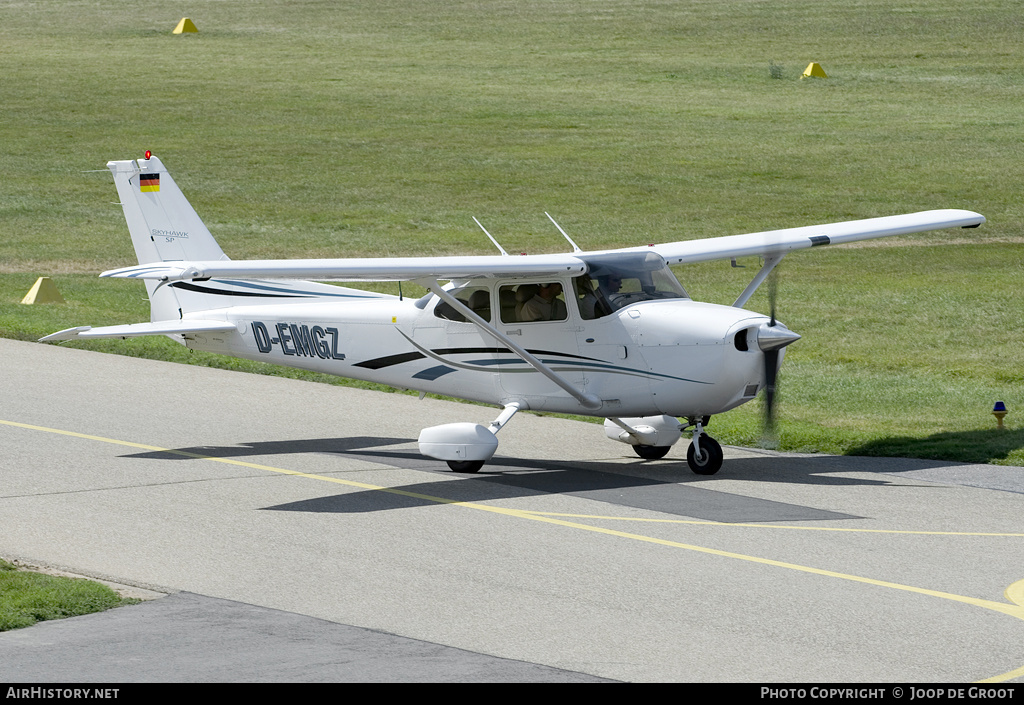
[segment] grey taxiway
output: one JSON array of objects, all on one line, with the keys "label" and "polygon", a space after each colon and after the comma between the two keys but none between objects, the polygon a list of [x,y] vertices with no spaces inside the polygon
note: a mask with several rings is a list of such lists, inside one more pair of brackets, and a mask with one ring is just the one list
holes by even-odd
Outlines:
[{"label": "grey taxiway", "polygon": [[794,455],[729,447],[719,475],[699,478],[685,466],[685,439],[662,461],[642,461],[591,423],[521,414],[501,432],[498,455],[477,475],[460,475],[416,452],[416,437],[423,426],[456,421],[489,422],[495,410],[476,406],[0,339],[0,454],[0,556],[144,588],[168,595],[142,604],[0,634],[0,668],[7,680],[64,682],[325,680],[961,682],[1024,681],[1024,468],[911,460]]}]

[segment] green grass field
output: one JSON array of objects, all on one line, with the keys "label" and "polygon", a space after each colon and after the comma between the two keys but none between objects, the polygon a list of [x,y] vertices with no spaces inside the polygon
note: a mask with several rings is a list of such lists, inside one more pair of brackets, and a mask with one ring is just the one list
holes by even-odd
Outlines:
[{"label": "green grass field", "polygon": [[[786,257],[779,283],[779,318],[805,338],[790,348],[781,378],[781,444],[786,449],[911,456],[1024,465],[1024,296],[1024,212],[1017,196],[1024,174],[1020,104],[1024,73],[1019,2],[725,0],[708,1],[540,0],[435,3],[410,0],[273,2],[240,0],[106,3],[44,0],[0,5],[0,62],[4,91],[0,124],[0,335],[30,339],[73,325],[136,322],[149,316],[140,284],[96,279],[97,272],[135,261],[105,161],[140,157],[147,148],[160,156],[228,254],[234,258],[492,253],[492,248],[470,219],[475,214],[510,251],[562,252],[565,243],[542,214],[549,210],[584,249],[723,235],[946,207],[974,209],[990,219],[981,229],[906,237],[871,246],[815,250]],[[679,278],[695,298],[729,304],[746,284],[758,262],[739,270],[720,263],[682,268]],[[164,339],[88,343],[91,349],[264,371],[256,365],[186,352]],[[714,435],[727,444],[758,441],[758,402],[714,419]],[[69,302],[66,306],[22,306],[17,302],[40,275],[53,276]],[[170,31],[183,15],[195,20],[199,34],[175,36]],[[1008,430],[995,431],[994,401],[1006,401]],[[821,62],[829,79],[799,79],[809,61]],[[763,292],[748,307],[766,310]]]},{"label": "green grass field", "polygon": [[18,569],[14,564],[0,560],[0,632],[31,626],[37,622],[83,615],[132,604],[137,604],[139,600],[132,598],[123,598],[107,585],[84,579],[64,577]]}]

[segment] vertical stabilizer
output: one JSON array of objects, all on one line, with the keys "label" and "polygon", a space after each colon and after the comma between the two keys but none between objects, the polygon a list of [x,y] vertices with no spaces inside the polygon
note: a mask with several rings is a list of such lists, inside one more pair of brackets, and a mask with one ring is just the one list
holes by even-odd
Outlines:
[{"label": "vertical stabilizer", "polygon": [[217,260],[228,259],[158,158],[154,156],[148,159],[109,162],[107,166],[112,172],[140,265],[157,261],[194,260]]},{"label": "vertical stabilizer", "polygon": [[[228,259],[159,159],[148,154],[146,159],[111,161],[106,164],[112,173],[140,266],[164,262],[214,262]],[[294,280],[211,280],[201,279],[168,283],[146,278],[146,285],[151,305],[151,323],[187,319],[198,320],[202,313],[236,306],[269,303],[277,305],[350,300],[354,298],[378,298],[386,295],[364,292],[323,283]]]},{"label": "vertical stabilizer", "polygon": [[[152,157],[146,159],[107,162],[112,173],[139,263],[191,260],[224,260],[228,259],[158,158]],[[147,282],[147,289],[151,303],[151,321],[175,319],[182,317],[182,308],[173,287],[158,287],[156,282]]]}]

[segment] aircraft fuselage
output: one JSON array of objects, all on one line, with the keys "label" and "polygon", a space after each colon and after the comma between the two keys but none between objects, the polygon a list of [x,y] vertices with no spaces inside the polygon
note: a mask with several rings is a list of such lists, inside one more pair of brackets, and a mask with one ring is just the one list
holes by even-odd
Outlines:
[{"label": "aircraft fuselage", "polygon": [[[753,398],[763,383],[763,363],[754,339],[757,327],[768,320],[765,316],[733,307],[696,302],[685,298],[634,303],[598,319],[586,320],[570,299],[563,320],[512,321],[496,311],[485,319],[583,392],[601,399],[601,408],[589,409],[554,385],[501,342],[472,322],[444,317],[438,296],[413,299],[384,296],[351,302],[295,303],[229,307],[218,312],[236,328],[228,332],[192,333],[184,341],[191,348],[405,388],[448,395],[482,403],[504,405],[515,400],[535,410],[598,416],[705,416],[726,411]],[[497,302],[503,282],[495,281],[489,294]]]}]

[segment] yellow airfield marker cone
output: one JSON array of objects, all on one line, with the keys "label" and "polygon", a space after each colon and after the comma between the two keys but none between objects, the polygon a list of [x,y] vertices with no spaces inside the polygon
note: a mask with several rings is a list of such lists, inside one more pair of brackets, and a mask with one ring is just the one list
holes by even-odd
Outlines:
[{"label": "yellow airfield marker cone", "polygon": [[39,277],[35,283],[20,303],[24,304],[53,303],[66,303],[53,281],[48,277]]},{"label": "yellow airfield marker cone", "polygon": [[828,78],[827,74],[826,74],[818,62],[811,62],[802,74],[801,78],[811,77],[822,78]]},{"label": "yellow airfield marker cone", "polygon": [[182,18],[178,24],[172,32],[172,34],[193,33],[197,33],[198,29],[191,19],[187,18]]}]

